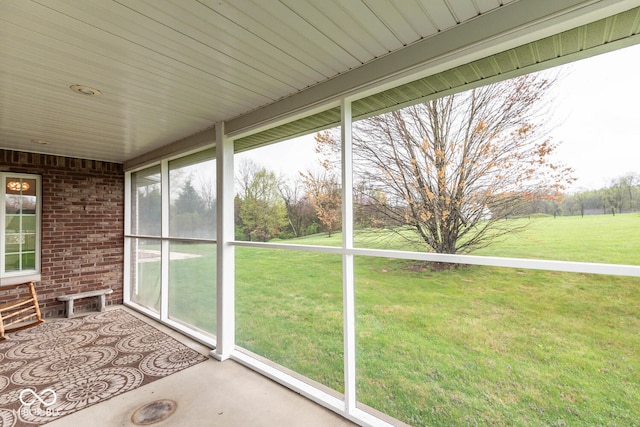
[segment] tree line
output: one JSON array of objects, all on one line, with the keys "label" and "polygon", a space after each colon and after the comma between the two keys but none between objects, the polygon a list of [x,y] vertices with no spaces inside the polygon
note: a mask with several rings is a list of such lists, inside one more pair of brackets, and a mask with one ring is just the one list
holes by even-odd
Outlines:
[{"label": "tree line", "polygon": [[593,190],[580,190],[566,196],[559,205],[551,207],[561,215],[578,215],[609,214],[613,215],[640,211],[640,174],[636,173],[627,173],[611,181],[610,184],[599,189]]},{"label": "tree line", "polygon": [[[278,177],[276,173],[249,162],[249,169],[244,169],[241,189],[236,196],[235,211],[236,238],[240,240],[267,241],[277,238],[288,239],[323,233],[330,234],[341,229],[341,187],[337,176],[325,173],[300,172],[300,179],[296,182]],[[497,215],[503,219],[529,217],[538,215],[567,216],[607,214],[613,215],[640,211],[640,174],[629,173],[611,181],[610,185],[598,189],[582,190],[571,193],[562,193],[554,195],[523,193],[519,194],[518,210],[510,210],[510,215]],[[407,214],[405,204],[399,203],[393,208],[387,194],[361,180],[354,187],[354,225],[356,229],[364,229],[402,226],[404,221],[397,219]],[[486,210],[480,219],[488,221],[492,213]],[[379,208],[381,204],[387,207],[384,211]]]},{"label": "tree line", "polygon": [[[286,179],[255,163],[248,161],[239,165],[239,172],[236,177],[238,190],[235,200],[236,240],[268,241],[276,238],[288,239],[323,233],[331,234],[341,229],[341,187],[338,175],[332,170],[336,167],[323,168],[321,172],[300,172],[297,180]],[[527,192],[519,194],[519,210],[510,212],[509,219],[537,215],[570,216],[604,214],[613,215],[640,211],[640,173],[628,173],[611,180],[610,184],[599,189],[582,190],[550,197],[546,194],[534,194]],[[182,184],[172,203],[170,227],[172,236],[214,238],[209,230],[213,230],[216,204],[211,188],[205,189],[193,185],[194,177],[188,177]],[[354,186],[354,221],[356,229],[366,229],[404,226],[405,222],[397,218],[407,215],[407,204],[398,200],[392,208],[391,195],[360,179]],[[155,212],[159,223],[160,190],[154,186],[139,192],[139,207],[147,217]],[[317,144],[326,144],[327,134],[316,135]],[[486,210],[482,219],[486,221],[493,214]],[[142,234],[155,234],[149,231],[141,230]],[[157,221],[145,221],[147,225]]]}]

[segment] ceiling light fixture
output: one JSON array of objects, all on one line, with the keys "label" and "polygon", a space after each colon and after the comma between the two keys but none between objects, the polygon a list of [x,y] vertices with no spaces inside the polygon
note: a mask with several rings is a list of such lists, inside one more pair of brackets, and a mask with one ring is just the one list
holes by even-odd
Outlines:
[{"label": "ceiling light fixture", "polygon": [[75,84],[70,86],[70,89],[75,92],[83,95],[92,96],[97,96],[101,95],[101,91],[97,89],[88,86]]},{"label": "ceiling light fixture", "polygon": [[7,188],[12,191],[16,191],[16,192],[29,190],[30,186],[29,183],[22,181],[24,182],[16,181],[9,181],[7,184]]},{"label": "ceiling light fixture", "polygon": [[44,145],[48,145],[49,143],[49,141],[38,139],[32,139],[31,142],[37,144]]}]

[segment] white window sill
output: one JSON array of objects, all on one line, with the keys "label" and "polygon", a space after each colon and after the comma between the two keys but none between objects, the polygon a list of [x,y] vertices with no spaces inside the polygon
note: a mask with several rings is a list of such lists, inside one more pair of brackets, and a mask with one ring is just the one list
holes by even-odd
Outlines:
[{"label": "white window sill", "polygon": [[0,279],[0,287],[5,286],[23,283],[30,282],[32,281],[37,282],[41,281],[41,273],[28,273],[24,274],[2,277]]}]

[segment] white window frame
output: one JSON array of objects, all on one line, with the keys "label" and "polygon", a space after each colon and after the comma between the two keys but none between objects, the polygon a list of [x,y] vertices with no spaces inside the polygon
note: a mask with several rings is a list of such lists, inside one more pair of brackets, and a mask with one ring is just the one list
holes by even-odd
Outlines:
[{"label": "white window frame", "polygon": [[[169,307],[168,303],[169,285],[170,243],[188,241],[218,244],[218,239],[196,239],[171,236],[169,230],[170,192],[169,175],[170,169],[169,165],[171,161],[182,159],[198,152],[204,156],[211,147],[205,147],[194,152],[188,152],[145,165],[130,171],[125,172],[125,220],[124,251],[125,258],[124,265],[123,298],[123,304],[148,316],[174,329],[206,346],[213,348],[217,346],[217,335],[213,336],[183,323],[172,319],[169,315]],[[140,239],[154,239],[159,241],[161,246],[160,310],[157,312],[131,300],[131,290],[137,283],[132,283],[131,270],[132,257],[131,244]],[[131,185],[132,175],[137,172],[160,165],[161,207],[161,231],[159,235],[148,236],[132,230],[132,200],[134,196]]]},{"label": "white window frame", "polygon": [[[0,218],[0,287],[27,282],[41,280],[41,244],[42,210],[42,180],[40,175],[20,173],[14,173],[10,172],[0,172],[0,181],[2,184],[2,191],[0,191],[0,205],[1,207]],[[6,271],[5,259],[6,249],[6,240],[5,236],[6,230],[6,187],[8,178],[17,178],[35,180],[36,184],[36,210],[35,214],[36,224],[36,234],[35,238],[36,242],[35,255],[35,268],[31,269],[16,271]]]},{"label": "white window frame", "polygon": [[[234,199],[234,164],[233,139],[224,133],[224,122],[216,125],[217,155],[217,245],[217,335],[213,341],[210,337],[200,336],[191,329],[168,318],[166,304],[162,306],[160,314],[153,313],[131,302],[129,298],[130,277],[128,273],[130,254],[125,256],[125,304],[144,313],[206,345],[215,347],[209,354],[220,361],[230,359],[248,367],[297,392],[323,406],[360,425],[368,427],[390,427],[395,424],[384,416],[379,416],[373,408],[367,408],[358,403],[356,384],[356,345],[354,257],[378,257],[487,266],[623,276],[640,277],[640,266],[603,264],[596,263],[442,254],[372,249],[355,247],[353,241],[353,222],[352,177],[353,171],[351,98],[343,98],[341,104],[343,218],[343,239],[341,247],[308,246],[304,245],[235,241],[233,233]],[[235,344],[235,273],[234,250],[235,246],[301,251],[334,254],[342,256],[344,368],[344,395],[337,396],[283,369],[275,363],[256,356]],[[131,234],[130,187],[131,171],[126,176],[125,253],[130,250],[129,240],[143,237]],[[163,231],[161,239],[168,245],[171,239],[168,235],[168,204],[163,202]],[[168,159],[161,162],[163,176],[167,176]],[[167,192],[168,182],[163,181],[163,191]],[[166,301],[166,283],[161,298]],[[168,200],[168,193],[163,193],[163,200]],[[167,247],[162,253],[169,253]]]},{"label": "white window frame", "polygon": [[[238,347],[231,353],[230,358],[278,382],[323,406],[362,426],[369,427],[391,427],[395,424],[385,417],[377,416],[375,408],[367,408],[357,401],[356,372],[357,356],[356,352],[355,293],[354,257],[383,257],[387,258],[511,268],[622,276],[640,277],[640,266],[596,263],[481,256],[372,249],[354,246],[353,209],[353,188],[352,117],[351,105],[356,98],[345,97],[341,101],[341,130],[343,231],[341,247],[312,246],[288,244],[235,241],[228,242],[231,246],[236,246],[338,254],[342,256],[343,305],[344,373],[344,396],[337,397],[283,370],[273,362],[263,360]],[[223,321],[232,322],[233,320],[222,317]],[[225,160],[232,162],[234,158]],[[227,215],[233,215],[231,210]],[[224,272],[230,275],[234,273]]]}]

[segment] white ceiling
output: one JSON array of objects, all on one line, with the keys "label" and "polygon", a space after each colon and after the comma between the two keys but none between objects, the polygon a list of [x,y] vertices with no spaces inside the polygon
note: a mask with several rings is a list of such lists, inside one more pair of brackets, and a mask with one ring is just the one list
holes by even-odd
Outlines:
[{"label": "white ceiling", "polygon": [[[481,52],[482,42],[498,50],[497,39],[521,43],[638,6],[639,1],[511,0],[173,0],[5,0],[0,2],[0,148],[37,152],[125,163],[159,148],[212,128],[216,122],[227,121],[236,133],[266,123],[327,97],[358,87],[369,89],[371,84],[389,85],[385,77],[408,78],[400,72],[410,67],[416,73],[422,60],[444,57],[444,41],[456,37],[453,48],[474,59],[469,51]],[[79,95],[68,88],[76,83],[100,89],[101,96]],[[33,140],[47,140],[46,146]]]}]

